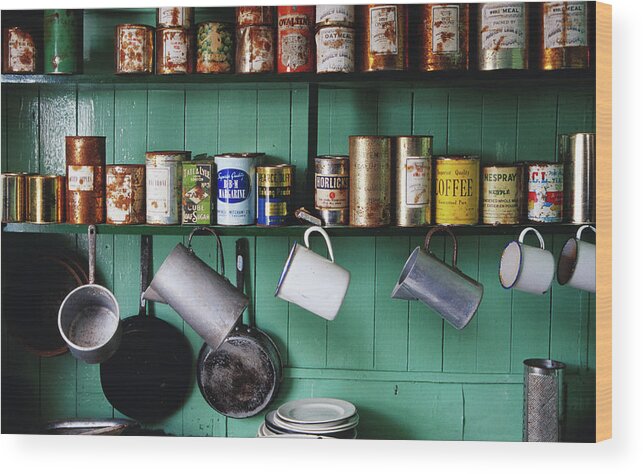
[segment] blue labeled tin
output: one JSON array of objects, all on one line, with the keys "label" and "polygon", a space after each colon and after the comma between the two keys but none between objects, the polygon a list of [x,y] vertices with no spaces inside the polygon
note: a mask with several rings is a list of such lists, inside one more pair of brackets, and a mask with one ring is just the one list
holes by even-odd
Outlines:
[{"label": "blue labeled tin", "polygon": [[257,167],[257,225],[262,226],[281,226],[286,224],[291,210],[291,205],[292,187],[294,172],[294,166],[283,164],[272,166],[263,166]]},{"label": "blue labeled tin", "polygon": [[217,224],[222,225],[254,225],[256,220],[256,197],[255,185],[256,163],[257,158],[264,155],[261,153],[230,153],[222,155],[215,156],[215,162],[217,170]]}]

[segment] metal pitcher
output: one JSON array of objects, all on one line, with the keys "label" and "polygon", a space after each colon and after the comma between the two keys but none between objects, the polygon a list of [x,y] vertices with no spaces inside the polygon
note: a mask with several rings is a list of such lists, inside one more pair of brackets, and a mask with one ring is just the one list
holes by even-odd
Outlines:
[{"label": "metal pitcher", "polygon": [[[427,233],[423,249],[417,246],[406,261],[391,297],[395,299],[419,300],[438,313],[450,324],[457,329],[463,329],[470,321],[478,308],[483,296],[483,286],[460,271],[457,267],[457,238],[447,226],[438,226],[433,228]],[[453,257],[451,267],[438,259],[429,249],[431,237],[438,231],[445,231],[453,238]]]},{"label": "metal pitcher", "polygon": [[[249,299],[226,279],[221,239],[214,230],[204,227],[197,227],[190,233],[187,248],[181,243],[177,244],[156,273],[150,285],[143,295],[146,300],[166,303],[180,315],[211,348],[216,350],[234,327],[249,303]],[[194,255],[191,243],[193,236],[197,231],[208,231],[217,238],[217,263],[220,259],[220,274]]]}]

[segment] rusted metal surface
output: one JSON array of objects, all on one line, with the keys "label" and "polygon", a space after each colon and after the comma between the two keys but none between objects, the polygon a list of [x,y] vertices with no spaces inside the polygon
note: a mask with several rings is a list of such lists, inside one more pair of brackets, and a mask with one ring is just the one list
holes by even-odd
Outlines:
[{"label": "rusted metal surface", "polygon": [[154,46],[154,28],[146,25],[128,24],[123,24],[115,26],[115,69],[117,74],[129,74],[134,73],[145,74],[149,74],[153,73]]},{"label": "rusted metal surface", "polygon": [[431,223],[432,197],[432,152],[433,136],[397,136],[393,140],[395,175],[395,225],[406,227],[421,226]]},{"label": "rusted metal surface", "polygon": [[30,175],[26,177],[26,222],[37,223],[59,223],[64,222],[65,214],[65,177],[53,175],[48,176],[34,175]]},{"label": "rusted metal surface", "polygon": [[355,14],[353,5],[316,5],[315,22],[318,27],[325,26],[346,26],[353,27],[355,24]]},{"label": "rusted metal surface", "polygon": [[468,4],[446,3],[426,4],[421,6],[422,20],[420,30],[420,48],[419,69],[423,71],[462,69],[468,69],[469,61],[469,12],[470,8]]},{"label": "rusted metal surface", "polygon": [[362,24],[359,29],[361,36],[361,71],[396,70],[406,70],[408,66],[408,22],[406,5],[361,5],[360,8]]},{"label": "rusted metal surface", "polygon": [[473,225],[478,223],[479,217],[479,190],[480,160],[478,156],[466,155],[448,155],[436,157],[435,162],[435,223],[447,225]]},{"label": "rusted metal surface", "polygon": [[2,73],[7,74],[36,73],[37,56],[38,52],[32,36],[29,32],[19,27],[8,27],[2,29]]},{"label": "rusted metal surface", "polygon": [[275,12],[275,7],[267,6],[246,6],[242,7],[236,7],[236,23],[237,27],[254,26],[270,26],[274,25]]},{"label": "rusted metal surface", "polygon": [[193,72],[193,41],[191,33],[189,29],[176,27],[170,28],[158,28],[156,31],[156,74],[188,74]]},{"label": "rusted metal surface", "polygon": [[329,25],[319,27],[316,34],[316,69],[317,73],[332,73],[337,72],[350,73],[355,71],[355,28],[344,26]]},{"label": "rusted metal surface", "polygon": [[479,69],[484,70],[509,69],[527,69],[529,56],[529,36],[528,5],[522,2],[517,3],[482,3],[478,5],[478,46]]},{"label": "rusted metal surface", "polygon": [[197,25],[196,46],[196,73],[226,73],[233,72],[234,68],[234,56],[235,52],[234,43],[235,30],[233,25],[229,23],[217,22],[202,22]]},{"label": "rusted metal surface", "polygon": [[481,201],[482,209],[482,224],[517,224],[521,222],[522,218],[524,188],[523,183],[523,169],[521,165],[509,165],[497,164],[482,167],[482,197]]},{"label": "rusted metal surface", "polygon": [[2,173],[2,222],[7,223],[13,223],[24,222],[26,214],[26,174],[22,173]]},{"label": "rusted metal surface", "polygon": [[146,219],[145,206],[145,165],[106,165],[106,223],[119,225],[134,224],[144,224]]},{"label": "rusted metal surface", "polygon": [[157,26],[163,28],[175,27],[190,28],[194,21],[194,7],[162,7],[157,9]]},{"label": "rusted metal surface", "polygon": [[236,48],[236,73],[255,73],[274,72],[275,68],[275,29],[271,26],[247,26],[247,27],[237,27]]},{"label": "rusted metal surface", "polygon": [[146,220],[148,224],[171,225],[180,223],[181,209],[182,174],[182,163],[190,158],[192,154],[188,151],[152,151],[146,153]]},{"label": "rusted metal surface", "polygon": [[67,222],[77,224],[96,224],[105,222],[105,136],[66,136],[67,191]]},{"label": "rusted metal surface", "polygon": [[539,19],[538,23],[539,41],[540,65],[541,69],[548,70],[570,68],[589,68],[590,60],[589,33],[587,17],[589,12],[587,2],[544,2],[539,5]]},{"label": "rusted metal surface", "polygon": [[527,216],[528,220],[535,222],[550,223],[557,223],[562,222],[563,216],[563,199],[564,165],[561,163],[537,162],[531,162],[526,164],[528,195],[528,207]]},{"label": "rusted metal surface", "polygon": [[315,68],[314,39],[314,28],[315,6],[278,6],[277,39],[278,48],[277,63],[277,73],[313,72]]}]

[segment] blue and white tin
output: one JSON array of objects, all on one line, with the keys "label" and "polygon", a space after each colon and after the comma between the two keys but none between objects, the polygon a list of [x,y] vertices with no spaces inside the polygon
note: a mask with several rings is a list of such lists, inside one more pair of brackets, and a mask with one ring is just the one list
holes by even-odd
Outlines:
[{"label": "blue and white tin", "polygon": [[256,159],[264,154],[261,153],[230,153],[216,156],[215,161],[217,169],[217,224],[234,226],[241,225],[254,225],[256,220]]}]

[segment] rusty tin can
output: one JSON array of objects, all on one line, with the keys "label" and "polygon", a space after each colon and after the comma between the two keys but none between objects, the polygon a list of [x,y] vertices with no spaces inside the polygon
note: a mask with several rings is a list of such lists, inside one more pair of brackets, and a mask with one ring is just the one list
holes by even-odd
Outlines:
[{"label": "rusty tin can", "polygon": [[40,175],[28,175],[26,178],[26,221],[33,223],[60,223],[64,222],[65,214],[65,177],[53,175],[44,176]]},{"label": "rusty tin can", "polygon": [[478,156],[466,155],[449,155],[436,157],[435,162],[435,223],[445,225],[476,225],[479,220],[479,192],[480,160]]},{"label": "rusty tin can", "polygon": [[467,70],[469,63],[469,12],[470,8],[468,4],[446,3],[426,4],[421,6],[420,47],[419,70],[424,71],[449,70]]},{"label": "rusty tin can", "polygon": [[354,5],[316,5],[315,22],[318,27],[325,26],[343,26],[354,27],[355,23]]},{"label": "rusty tin can", "polygon": [[180,224],[181,219],[182,166],[184,161],[190,160],[191,152],[187,151],[152,151],[145,154],[146,194],[146,220],[147,224],[168,225]]},{"label": "rusty tin can", "polygon": [[230,153],[216,156],[215,161],[217,168],[217,224],[222,225],[254,225],[256,218],[256,160],[265,155],[262,153]]},{"label": "rusty tin can", "polygon": [[580,1],[578,2],[542,2],[539,7],[540,17],[538,24],[540,46],[540,69],[548,70],[570,68],[589,68],[590,58],[588,19],[588,2]]},{"label": "rusty tin can", "polygon": [[529,32],[528,21],[528,4],[520,2],[521,3],[482,3],[478,5],[478,53],[480,70],[515,69],[528,69]]},{"label": "rusty tin can", "polygon": [[527,180],[528,202],[527,219],[534,222],[545,223],[560,223],[563,219],[564,166],[562,163],[538,162],[530,162],[526,164]]},{"label": "rusty tin can", "polygon": [[349,157],[344,155],[324,155],[315,158],[315,184],[314,193],[315,209],[319,211],[323,224],[327,226],[342,225],[349,225]]},{"label": "rusty tin can", "polygon": [[426,225],[431,223],[432,198],[432,150],[433,136],[398,136],[394,139],[394,156],[396,176],[395,181],[395,226],[409,227]]},{"label": "rusty tin can", "polygon": [[191,28],[194,20],[194,7],[162,7],[157,9],[157,27],[164,28],[172,28],[176,27],[183,28]]},{"label": "rusty tin can", "polygon": [[524,191],[523,186],[523,169],[521,165],[506,164],[495,164],[482,167],[482,197],[481,201],[482,209],[482,223],[494,225],[501,224],[520,224],[522,217],[522,204]]},{"label": "rusty tin can", "polygon": [[314,28],[315,6],[278,6],[278,17],[277,30],[278,38],[277,73],[314,72],[315,67],[314,40]]},{"label": "rusty tin can", "polygon": [[362,25],[359,30],[361,34],[361,71],[404,70],[408,69],[408,21],[406,5],[360,5]]},{"label": "rusty tin can", "polygon": [[67,222],[75,224],[96,224],[105,222],[105,188],[106,136],[66,136],[66,141],[67,199]]},{"label": "rusty tin can", "polygon": [[192,62],[192,39],[189,29],[176,27],[170,28],[158,28],[156,31],[156,74],[188,74],[193,72]]},{"label": "rusty tin can", "polygon": [[120,24],[115,27],[115,69],[117,74],[150,74],[154,72],[153,68],[154,52],[154,28],[146,25],[128,24]]},{"label": "rusty tin can", "polygon": [[236,7],[236,23],[237,27],[256,26],[274,26],[275,13],[274,15],[275,7],[269,6],[246,6],[242,7]]},{"label": "rusty tin can", "polygon": [[229,73],[234,71],[234,53],[235,55],[234,42],[235,31],[233,25],[229,23],[217,22],[202,22],[197,25],[196,48],[196,73]]},{"label": "rusty tin can", "polygon": [[383,136],[349,136],[350,187],[349,191],[350,225],[362,227],[372,227],[385,226],[391,224],[391,169],[392,153],[391,138]]},{"label": "rusty tin can", "polygon": [[83,42],[82,27],[83,10],[70,10],[58,9],[56,10],[44,10],[43,26],[44,30],[44,74],[75,74],[81,71]]},{"label": "rusty tin can", "polygon": [[15,223],[24,222],[26,213],[26,173],[2,173],[2,223]]},{"label": "rusty tin can", "polygon": [[184,161],[182,165],[182,224],[207,225],[214,224],[215,218],[212,179],[215,174],[215,167],[213,159],[198,159],[200,160]]},{"label": "rusty tin can", "polygon": [[275,49],[274,38],[275,32],[274,27],[268,26],[249,26],[237,28],[236,49],[236,73],[255,73],[274,72],[275,68]]},{"label": "rusty tin can", "polygon": [[295,166],[286,164],[281,164],[272,166],[257,166],[256,170],[257,186],[257,225],[262,226],[281,226],[286,224],[292,210],[292,194]]},{"label": "rusty tin can", "polygon": [[595,212],[596,154],[596,137],[594,133],[576,133],[569,135],[559,135],[559,159],[564,163],[564,220],[576,224],[581,224],[595,222],[596,218]]},{"label": "rusty tin can", "polygon": [[137,224],[142,224],[146,223],[145,200],[145,165],[131,164],[106,165],[106,223],[118,225]]},{"label": "rusty tin can", "polygon": [[19,27],[8,27],[2,29],[2,74],[15,74],[36,73],[37,51],[35,43],[31,34],[25,30]]},{"label": "rusty tin can", "polygon": [[316,35],[316,69],[317,73],[351,73],[355,71],[355,29],[351,27],[330,25],[318,27]]}]

